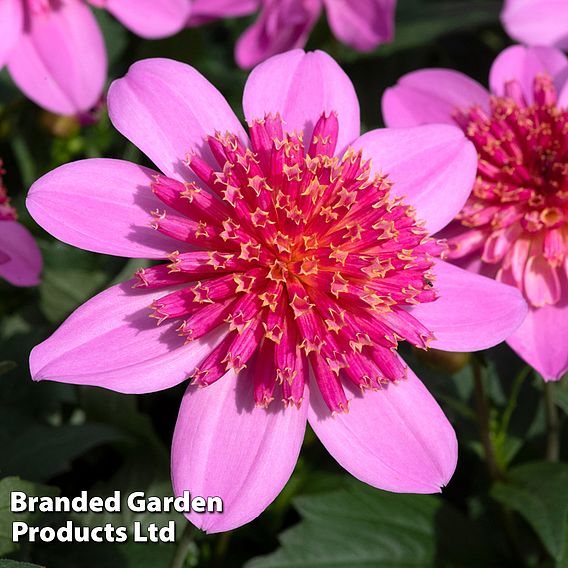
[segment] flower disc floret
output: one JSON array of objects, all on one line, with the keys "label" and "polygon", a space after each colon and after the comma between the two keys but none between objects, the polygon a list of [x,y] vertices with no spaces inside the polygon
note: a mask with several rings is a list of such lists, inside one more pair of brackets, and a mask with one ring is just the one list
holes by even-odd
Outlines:
[{"label": "flower disc floret", "polygon": [[235,135],[216,133],[208,137],[207,146],[219,168],[193,154],[186,163],[195,175],[193,181],[181,182],[158,174],[151,188],[172,213],[156,209],[152,226],[158,231],[195,248],[190,252],[172,252],[169,264],[139,270],[135,287],[158,288],[177,286],[177,290],[155,300],[152,315],[159,323],[177,321],[179,335],[191,342],[224,325],[227,331],[225,337],[197,366],[193,374],[194,383],[206,386],[218,381],[230,368],[236,372],[255,364],[254,395],[257,405],[268,406],[278,393],[286,404],[301,405],[310,371],[330,411],[343,412],[349,407],[342,381],[348,381],[361,388],[379,389],[383,384],[404,379],[407,369],[395,350],[402,339],[424,349],[433,336],[407,309],[413,305],[435,301],[433,259],[445,251],[444,243],[430,239],[411,206],[391,195],[389,177],[371,173],[371,166],[361,151],[347,150],[341,158],[335,156],[339,123],[335,114],[322,114],[307,145],[301,133],[285,131],[281,117],[269,115],[250,124],[251,147],[245,147]]},{"label": "flower disc floret", "polygon": [[515,79],[506,84],[504,95],[491,97],[489,113],[477,106],[456,113],[456,119],[468,137],[476,146],[479,156],[478,176],[471,196],[457,219],[470,230],[451,240],[449,258],[461,258],[481,248],[483,261],[500,267],[496,277],[503,281],[516,284],[533,306],[554,305],[560,301],[562,280],[568,272],[568,109],[559,108],[557,91],[549,75],[541,74],[534,79],[533,102],[526,101],[519,83]]},{"label": "flower disc floret", "polygon": [[4,184],[3,177],[6,172],[3,168],[3,163],[0,158],[0,221],[13,220],[11,221],[17,220],[17,213],[15,209],[11,206],[6,187]]}]

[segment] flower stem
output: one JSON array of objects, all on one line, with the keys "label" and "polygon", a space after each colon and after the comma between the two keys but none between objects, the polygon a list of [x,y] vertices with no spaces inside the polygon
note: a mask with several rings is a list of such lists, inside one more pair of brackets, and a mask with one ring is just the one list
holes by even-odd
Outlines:
[{"label": "flower stem", "polygon": [[558,410],[554,400],[554,384],[550,382],[544,382],[544,392],[546,419],[547,431],[546,459],[551,462],[559,462],[560,444],[560,428]]},{"label": "flower stem", "polygon": [[[479,360],[474,356],[472,359],[472,364],[474,383],[474,392],[477,411],[478,424],[481,442],[484,449],[485,459],[488,471],[492,482],[502,481],[505,476],[503,471],[496,460],[494,448],[491,438],[490,425],[490,412],[484,386],[481,366]],[[507,507],[502,504],[499,507],[499,512],[502,524],[511,547],[512,552],[515,558],[517,566],[524,567],[527,565],[521,547],[513,512]],[[519,386],[515,386],[515,390],[520,388],[524,375],[518,381]],[[511,416],[506,416],[507,423]]]},{"label": "flower stem", "polygon": [[225,558],[229,545],[232,534],[233,532],[230,531],[219,534],[218,537],[215,549],[213,565],[214,568],[221,567],[225,564]]},{"label": "flower stem", "polygon": [[176,550],[174,557],[171,564],[171,568],[183,568],[190,548],[193,542],[194,534],[194,527],[191,523],[187,522],[178,544]]},{"label": "flower stem", "polygon": [[485,456],[485,459],[490,476],[493,481],[499,480],[503,478],[503,473],[497,462],[490,432],[490,414],[483,382],[481,367],[478,358],[472,357],[472,364],[474,383],[474,391],[478,422],[479,433]]}]

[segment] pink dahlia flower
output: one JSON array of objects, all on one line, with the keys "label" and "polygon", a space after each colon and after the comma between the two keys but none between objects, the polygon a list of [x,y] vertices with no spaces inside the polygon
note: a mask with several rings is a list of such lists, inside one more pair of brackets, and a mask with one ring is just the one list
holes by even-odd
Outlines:
[{"label": "pink dahlia flower", "polygon": [[296,50],[272,58],[252,71],[245,88],[243,106],[249,129],[248,135],[220,93],[190,66],[162,58],[138,62],[110,88],[108,103],[112,124],[151,158],[160,172],[120,160],[94,159],[64,165],[33,184],[27,207],[38,223],[59,239],[84,249],[114,255],[167,260],[162,264],[139,271],[134,279],[105,291],[77,310],[53,336],[32,351],[31,368],[34,379],[100,386],[126,393],[150,393],[192,379],[182,403],[173,439],[172,472],[175,491],[224,498],[224,515],[189,515],[190,521],[210,532],[230,530],[255,518],[278,494],[291,475],[301,447],[307,420],[330,453],[353,475],[374,486],[393,491],[435,493],[449,480],[457,463],[455,432],[430,394],[397,353],[398,341],[459,351],[487,348],[508,336],[526,316],[526,305],[517,289],[455,267],[439,259],[445,245],[428,236],[444,227],[463,206],[475,177],[476,151],[457,127],[443,126],[374,131],[360,136],[359,105],[351,82],[327,53]]},{"label": "pink dahlia flower", "polygon": [[406,127],[429,123],[458,124],[477,149],[479,160],[477,179],[470,198],[444,236],[449,236],[449,258],[476,271],[517,286],[522,291],[531,308],[524,323],[508,340],[511,347],[547,380],[558,380],[568,369],[568,215],[568,60],[559,50],[543,47],[527,48],[515,45],[502,52],[494,62],[490,75],[490,92],[475,81],[458,72],[444,69],[427,69],[407,74],[383,96],[383,116],[390,127]]},{"label": "pink dahlia flower", "polygon": [[39,276],[42,266],[42,261],[40,252],[34,239],[27,229],[17,222],[17,213],[11,205],[3,182],[4,168],[0,159],[0,277],[17,286],[32,286],[39,283]]},{"label": "pink dahlia flower", "polygon": [[210,20],[249,14],[260,9],[259,17],[244,33],[237,44],[235,53],[237,62],[242,68],[248,69],[276,54],[304,46],[323,9],[327,12],[328,21],[332,31],[339,40],[353,48],[364,52],[374,50],[379,44],[391,41],[394,34],[394,17],[396,0],[316,0],[194,0],[189,25],[197,25]]},{"label": "pink dahlia flower", "polygon": [[[93,14],[84,0],[0,0],[0,68],[7,65],[14,82],[32,100],[46,109],[59,114],[68,115],[85,112],[96,105],[101,97],[106,77],[107,62],[103,37]],[[183,28],[189,13],[190,0],[88,0],[94,6],[105,8],[131,30],[142,37],[153,38],[171,35]]]},{"label": "pink dahlia flower", "polygon": [[517,41],[530,45],[539,45],[552,46],[566,50],[568,46],[568,0],[506,0],[501,15],[501,20],[508,34]]}]

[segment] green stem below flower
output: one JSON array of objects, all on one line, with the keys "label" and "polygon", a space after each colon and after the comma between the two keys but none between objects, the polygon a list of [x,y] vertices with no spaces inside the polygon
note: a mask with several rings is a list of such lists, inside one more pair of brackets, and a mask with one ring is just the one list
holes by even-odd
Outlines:
[{"label": "green stem below flower", "polygon": [[503,473],[496,459],[495,452],[491,437],[490,426],[490,414],[484,387],[481,366],[479,361],[476,357],[472,357],[472,363],[474,386],[474,393],[477,412],[477,417],[480,439],[484,450],[485,458],[490,477],[494,482],[503,478]]},{"label": "green stem below flower", "polygon": [[187,522],[176,549],[174,557],[171,564],[171,568],[183,568],[190,548],[193,542],[195,528],[191,523]]},{"label": "green stem below flower", "polygon": [[546,417],[547,432],[546,455],[546,459],[551,462],[559,462],[560,446],[560,425],[558,411],[555,401],[554,392],[555,385],[551,382],[544,382],[544,393]]}]

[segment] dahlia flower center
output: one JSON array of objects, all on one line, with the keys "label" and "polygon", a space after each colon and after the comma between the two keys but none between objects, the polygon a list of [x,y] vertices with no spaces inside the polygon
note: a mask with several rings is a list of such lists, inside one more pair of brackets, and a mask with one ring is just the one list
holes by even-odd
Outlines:
[{"label": "dahlia flower center", "polygon": [[433,335],[410,314],[413,304],[434,301],[432,258],[443,252],[443,244],[429,239],[410,206],[390,195],[390,183],[386,176],[372,175],[370,164],[359,151],[347,150],[341,158],[335,155],[339,125],[335,113],[320,117],[306,146],[300,133],[285,133],[279,115],[254,121],[250,127],[251,147],[245,147],[235,135],[218,133],[208,138],[209,159],[192,156],[187,162],[194,175],[193,181],[181,182],[160,175],[154,180],[153,191],[170,209],[154,211],[154,229],[195,248],[191,252],[172,252],[169,264],[139,271],[136,286],[150,288],[177,286],[176,290],[160,297],[153,304],[153,315],[160,323],[174,321],[180,336],[191,342],[217,329],[223,330],[222,339],[198,365],[192,376],[195,383],[206,387],[232,369],[236,372],[250,366],[256,404],[267,406],[277,395],[286,403],[300,405],[310,370],[330,411],[347,411],[344,380],[362,388],[379,388],[386,383],[403,379],[406,369],[395,349],[402,339],[424,349]]},{"label": "dahlia flower center", "polygon": [[480,250],[483,261],[498,266],[497,278],[519,287],[534,307],[558,303],[561,295],[561,281],[568,272],[568,109],[559,108],[557,93],[550,76],[540,74],[534,81],[533,102],[526,101],[516,80],[508,83],[504,97],[492,97],[488,113],[478,107],[456,112],[455,119],[476,147],[479,155],[478,177],[470,197],[457,219],[470,230],[449,241],[451,258],[460,258]]},{"label": "dahlia flower center", "polygon": [[6,173],[3,167],[3,163],[0,158],[0,221],[11,220],[17,220],[17,213],[15,209],[10,205],[10,200],[7,194],[7,190],[5,186],[3,181],[3,177]]}]

